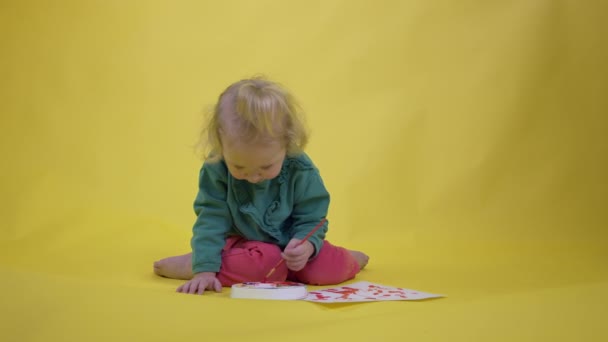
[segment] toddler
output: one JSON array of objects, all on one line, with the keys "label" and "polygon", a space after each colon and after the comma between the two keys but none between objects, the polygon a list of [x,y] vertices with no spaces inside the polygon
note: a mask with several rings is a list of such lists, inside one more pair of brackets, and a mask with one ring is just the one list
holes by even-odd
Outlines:
[{"label": "toddler", "polygon": [[206,290],[221,291],[221,287],[243,282],[263,281],[270,270],[283,258],[285,262],[277,268],[266,281],[294,281],[314,285],[327,285],[340,283],[353,278],[368,263],[368,255],[336,246],[325,240],[327,221],[304,243],[298,244],[327,214],[330,198],[316,167],[303,150],[307,142],[307,134],[295,99],[280,85],[262,78],[253,78],[239,81],[231,85],[221,94],[201,139],[210,147],[210,151],[200,171],[198,192],[194,205],[196,216],[191,243],[192,253],[167,258],[153,263],[156,275],[188,281],[176,290],[183,293],[201,294]]}]

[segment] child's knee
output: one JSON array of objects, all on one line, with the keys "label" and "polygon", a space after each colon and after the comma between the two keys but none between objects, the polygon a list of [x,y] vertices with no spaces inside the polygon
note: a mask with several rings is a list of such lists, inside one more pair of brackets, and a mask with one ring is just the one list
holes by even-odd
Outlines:
[{"label": "child's knee", "polygon": [[[222,277],[221,282],[225,286],[235,283],[254,281],[263,281],[268,272],[281,260],[281,250],[278,246],[271,244],[259,242],[247,242],[238,248],[234,248],[224,255],[222,259],[222,265],[220,273]],[[287,268],[283,262],[275,271],[268,280],[275,281],[284,281],[287,276]]]},{"label": "child's knee", "polygon": [[308,284],[315,285],[335,285],[354,278],[358,272],[360,268],[354,257],[344,248],[335,246],[324,240],[324,244],[318,256],[313,260],[302,270],[294,274],[298,281]]}]

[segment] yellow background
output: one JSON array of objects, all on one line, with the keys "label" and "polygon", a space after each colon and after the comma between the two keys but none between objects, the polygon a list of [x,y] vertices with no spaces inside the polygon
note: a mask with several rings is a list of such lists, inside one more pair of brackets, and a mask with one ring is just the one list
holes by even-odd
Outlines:
[{"label": "yellow background", "polygon": [[[188,340],[391,341],[605,341],[608,337],[608,212],[605,201],[608,195],[608,91],[606,1],[481,1],[121,1],[0,1],[0,120],[1,130],[0,341],[167,341]],[[327,306],[303,302],[240,301],[228,299],[229,291],[197,297],[173,293],[181,282],[152,275],[152,261],[187,251],[194,217],[192,206],[200,161],[193,151],[203,111],[230,82],[259,73],[285,84],[298,97],[307,113],[313,137],[308,151],[318,166],[332,195],[330,241],[369,253],[371,264],[356,279],[444,294],[447,298],[421,302],[396,302]]]}]

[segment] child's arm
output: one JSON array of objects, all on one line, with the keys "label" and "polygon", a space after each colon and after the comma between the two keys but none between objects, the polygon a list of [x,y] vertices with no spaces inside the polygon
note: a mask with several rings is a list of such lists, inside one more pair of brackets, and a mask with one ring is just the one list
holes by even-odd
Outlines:
[{"label": "child's arm", "polygon": [[320,176],[316,170],[310,170],[297,179],[294,187],[295,193],[295,200],[292,214],[293,222],[292,230],[294,235],[284,251],[284,257],[286,260],[288,268],[297,271],[299,266],[303,267],[310,257],[316,256],[321,248],[328,228],[327,222],[316,232],[303,244],[299,247],[295,247],[297,243],[303,239],[327,214],[330,200],[330,196],[324,185]]},{"label": "child's arm", "polygon": [[[232,225],[232,221],[227,202],[227,182],[226,178],[227,170],[222,162],[210,164],[205,163],[200,173],[199,182],[199,191],[193,206],[198,217],[193,228],[193,234],[191,242],[192,252],[192,271],[195,276],[192,280],[178,288],[178,292],[201,293],[206,289],[213,289],[218,290],[219,281],[215,277],[216,272],[219,272],[221,264],[221,252],[224,246],[227,232]],[[221,283],[219,288],[221,292]]]}]

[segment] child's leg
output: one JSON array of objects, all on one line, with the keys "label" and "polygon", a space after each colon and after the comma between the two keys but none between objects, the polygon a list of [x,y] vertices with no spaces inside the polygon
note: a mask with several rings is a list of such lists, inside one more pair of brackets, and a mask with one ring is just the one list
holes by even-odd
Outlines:
[{"label": "child's leg", "polygon": [[325,240],[323,246],[317,257],[312,260],[301,270],[297,272],[290,272],[289,278],[295,281],[313,285],[329,285],[338,284],[353,278],[368,263],[368,256],[360,252],[348,250],[344,248],[333,245]]},{"label": "child's leg", "polygon": [[[255,241],[250,241],[237,237],[230,237],[227,242],[222,253],[222,264],[221,269],[217,276],[223,286],[230,286],[235,283],[263,281],[267,273],[282,259],[280,247],[272,244]],[[271,276],[267,281],[285,281],[289,270],[283,262]]]},{"label": "child's leg", "polygon": [[175,279],[179,279],[188,280],[193,278],[192,269],[192,256],[191,252],[186,254],[177,256],[170,257],[154,262],[154,273],[160,276]]},{"label": "child's leg", "polygon": [[[248,241],[239,237],[229,237],[222,252],[222,265],[217,277],[224,287],[237,283],[255,281],[263,281],[266,275],[281,259],[281,251],[279,247],[275,245],[256,241]],[[175,279],[182,279],[187,280],[193,278],[192,269],[192,253],[166,258],[154,263],[154,271],[157,275]],[[288,270],[284,263],[280,267],[279,266],[268,280],[271,281],[282,281],[286,280]]]}]

